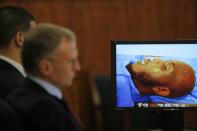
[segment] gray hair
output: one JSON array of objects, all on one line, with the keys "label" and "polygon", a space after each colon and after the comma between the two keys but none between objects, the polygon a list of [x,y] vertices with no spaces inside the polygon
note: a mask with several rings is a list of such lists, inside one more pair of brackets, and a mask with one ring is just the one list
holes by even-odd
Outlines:
[{"label": "gray hair", "polygon": [[74,33],[70,30],[59,26],[47,23],[43,23],[45,24],[41,24],[27,32],[27,33],[25,36],[24,44],[22,52],[22,62],[25,70],[27,74],[31,75],[35,75],[35,76],[39,74],[38,65],[38,64],[40,61],[42,59],[50,55],[54,52],[55,49],[57,49],[60,43],[63,38],[67,40],[69,42],[76,41],[76,37]]}]

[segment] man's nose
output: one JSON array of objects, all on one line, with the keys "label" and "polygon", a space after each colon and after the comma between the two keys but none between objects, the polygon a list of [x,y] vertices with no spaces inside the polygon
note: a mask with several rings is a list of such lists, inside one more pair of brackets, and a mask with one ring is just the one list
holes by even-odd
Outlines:
[{"label": "man's nose", "polygon": [[77,72],[81,70],[81,67],[79,61],[77,61],[75,65],[75,71],[77,71]]}]

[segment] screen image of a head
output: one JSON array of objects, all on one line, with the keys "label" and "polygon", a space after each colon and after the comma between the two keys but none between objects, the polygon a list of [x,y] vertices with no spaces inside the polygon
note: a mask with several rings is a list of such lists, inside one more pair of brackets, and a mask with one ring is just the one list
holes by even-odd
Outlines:
[{"label": "screen image of a head", "polygon": [[141,96],[148,95],[155,95],[172,98],[177,97],[179,97],[187,94],[191,92],[193,89],[195,85],[195,74],[193,68],[188,64],[182,61],[178,60],[163,60],[159,58],[156,58],[152,59],[148,59],[140,60],[134,63],[130,63],[126,65],[126,67],[129,72],[130,73],[135,85],[139,92]]},{"label": "screen image of a head", "polygon": [[184,45],[180,44],[155,44],[118,44],[116,47],[116,66],[115,70],[116,74],[115,78],[116,82],[116,87],[115,85],[116,93],[116,107],[136,107],[136,103],[165,103],[184,104],[188,107],[193,106],[197,107],[197,58],[196,56],[197,44]]}]

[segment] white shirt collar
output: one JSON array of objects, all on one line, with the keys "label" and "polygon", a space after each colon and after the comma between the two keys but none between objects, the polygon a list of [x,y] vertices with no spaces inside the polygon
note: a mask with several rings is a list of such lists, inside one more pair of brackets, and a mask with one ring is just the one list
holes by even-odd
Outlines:
[{"label": "white shirt collar", "polygon": [[29,76],[30,79],[37,83],[46,91],[51,95],[61,100],[63,99],[63,95],[60,89],[56,86],[50,83],[49,82],[39,78],[31,76]]},{"label": "white shirt collar", "polygon": [[0,55],[0,59],[1,59],[7,62],[17,69],[25,78],[26,76],[26,74],[24,70],[23,66],[14,60],[2,55]]}]

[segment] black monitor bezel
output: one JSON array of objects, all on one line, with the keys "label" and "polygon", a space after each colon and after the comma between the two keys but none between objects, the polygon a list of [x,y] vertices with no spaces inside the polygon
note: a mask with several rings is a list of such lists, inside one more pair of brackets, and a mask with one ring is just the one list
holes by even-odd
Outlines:
[{"label": "black monitor bezel", "polygon": [[167,41],[159,40],[139,40],[137,41],[111,41],[111,74],[111,81],[113,96],[114,109],[119,110],[152,110],[170,111],[183,111],[188,110],[190,111],[195,110],[196,112],[197,108],[197,107],[139,107],[117,107],[116,104],[116,45],[121,44],[139,44],[143,45],[148,44],[197,44],[197,40],[165,40]]}]

